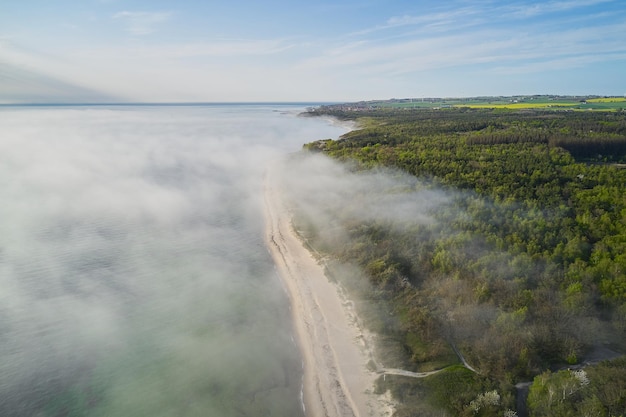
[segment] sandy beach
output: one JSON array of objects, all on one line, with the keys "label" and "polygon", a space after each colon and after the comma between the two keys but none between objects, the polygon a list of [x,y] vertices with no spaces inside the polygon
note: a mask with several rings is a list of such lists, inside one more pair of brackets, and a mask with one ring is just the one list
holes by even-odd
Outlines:
[{"label": "sandy beach", "polygon": [[304,245],[292,227],[290,213],[281,194],[275,172],[269,168],[265,178],[266,242],[290,299],[294,330],[303,360],[303,400],[307,417],[344,417],[391,416],[394,408],[387,397],[373,394],[374,382],[378,375],[367,368],[371,353],[363,331],[360,327],[351,303],[336,284],[329,281],[325,275],[323,268]]}]

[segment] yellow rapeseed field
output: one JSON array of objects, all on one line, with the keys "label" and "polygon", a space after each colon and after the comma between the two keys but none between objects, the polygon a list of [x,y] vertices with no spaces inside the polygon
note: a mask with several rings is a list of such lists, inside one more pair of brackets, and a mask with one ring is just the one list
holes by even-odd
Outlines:
[{"label": "yellow rapeseed field", "polygon": [[575,106],[581,104],[577,102],[548,103],[540,103],[524,102],[522,103],[491,104],[469,104],[455,105],[455,107],[483,108],[499,108],[522,109],[545,108],[566,107],[570,107]]},{"label": "yellow rapeseed field", "polygon": [[626,97],[609,97],[607,98],[598,98],[588,99],[587,102],[592,103],[603,103],[622,102],[626,102]]}]

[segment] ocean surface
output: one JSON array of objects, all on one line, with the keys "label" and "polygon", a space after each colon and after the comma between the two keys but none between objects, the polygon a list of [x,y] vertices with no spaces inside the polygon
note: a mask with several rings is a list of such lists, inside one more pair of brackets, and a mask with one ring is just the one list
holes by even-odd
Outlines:
[{"label": "ocean surface", "polygon": [[0,108],[0,416],[134,416],[301,416],[301,361],[292,337],[288,302],[263,241],[262,177],[266,166],[310,141],[336,137],[348,130],[322,119],[297,117],[304,105],[261,104],[255,105],[137,106],[38,106]]}]

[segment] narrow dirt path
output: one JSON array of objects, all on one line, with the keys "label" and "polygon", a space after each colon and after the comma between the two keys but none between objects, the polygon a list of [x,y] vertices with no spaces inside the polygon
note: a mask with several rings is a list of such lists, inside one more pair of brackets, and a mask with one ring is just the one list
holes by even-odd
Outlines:
[{"label": "narrow dirt path", "polygon": [[438,373],[447,368],[445,368],[433,371],[425,372],[414,372],[400,369],[384,368],[378,371],[380,374],[387,375],[394,375],[410,377],[415,378],[424,378]]}]

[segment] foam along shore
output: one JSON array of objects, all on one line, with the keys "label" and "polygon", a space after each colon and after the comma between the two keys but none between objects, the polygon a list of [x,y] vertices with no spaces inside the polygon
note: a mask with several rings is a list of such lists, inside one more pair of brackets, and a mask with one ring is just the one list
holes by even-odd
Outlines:
[{"label": "foam along shore", "polygon": [[303,360],[303,399],[306,417],[341,417],[392,416],[393,407],[387,396],[380,396],[373,393],[375,380],[379,375],[366,368],[371,356],[363,331],[358,324],[351,303],[341,295],[339,287],[328,280],[322,267],[305,247],[292,227],[291,215],[281,194],[276,168],[269,168],[266,173],[264,185],[266,227],[266,242],[290,299],[294,329]]}]

